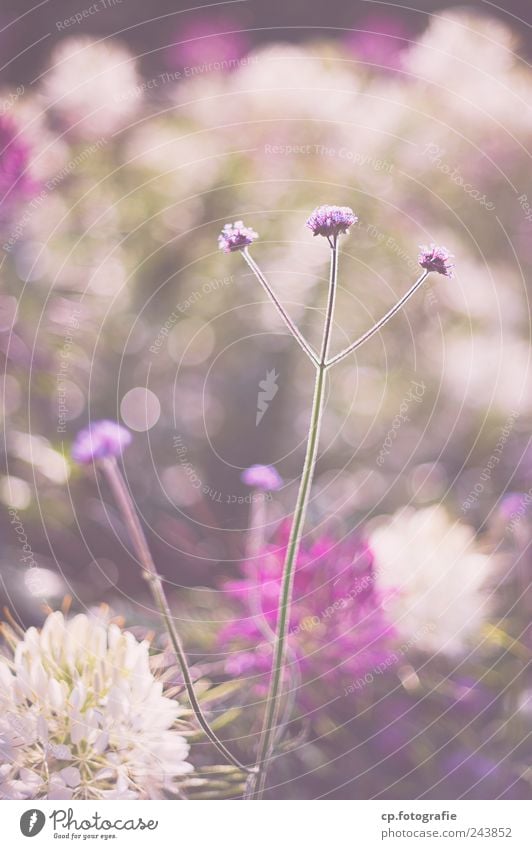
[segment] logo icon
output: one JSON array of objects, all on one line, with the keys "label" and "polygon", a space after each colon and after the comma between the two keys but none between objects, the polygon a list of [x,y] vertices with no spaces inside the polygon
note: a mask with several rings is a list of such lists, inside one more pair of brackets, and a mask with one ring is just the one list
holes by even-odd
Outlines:
[{"label": "logo icon", "polygon": [[270,403],[278,392],[278,388],[277,381],[279,377],[274,368],[270,371],[267,371],[265,379],[261,380],[259,383],[259,390],[257,400],[256,426],[258,426],[268,408]]},{"label": "logo icon", "polygon": [[40,833],[44,826],[46,819],[45,815],[42,811],[35,809],[31,809],[22,814],[20,821],[20,829],[23,835],[27,837],[33,837]]}]

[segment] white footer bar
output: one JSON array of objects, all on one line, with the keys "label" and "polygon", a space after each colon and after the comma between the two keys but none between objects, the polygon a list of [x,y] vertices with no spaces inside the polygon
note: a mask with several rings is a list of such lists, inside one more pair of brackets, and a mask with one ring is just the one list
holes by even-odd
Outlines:
[{"label": "white footer bar", "polygon": [[507,847],[513,849],[530,849],[532,842],[530,823],[531,803],[526,801],[422,801],[289,801],[273,802],[199,801],[193,802],[112,800],[104,802],[5,801],[1,810],[1,842],[4,847],[51,847],[79,845],[126,847],[193,849],[287,849],[291,846],[306,849],[365,849],[393,847],[448,849],[452,847]]}]

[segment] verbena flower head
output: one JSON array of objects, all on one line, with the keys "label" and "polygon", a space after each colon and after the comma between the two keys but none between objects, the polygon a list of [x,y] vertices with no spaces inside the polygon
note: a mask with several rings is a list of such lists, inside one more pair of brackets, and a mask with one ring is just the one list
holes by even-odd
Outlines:
[{"label": "verbena flower head", "polygon": [[377,584],[384,591],[394,590],[387,606],[387,611],[399,634],[413,643],[413,649],[456,655],[466,649],[469,640],[479,634],[482,624],[490,613],[489,600],[489,580],[494,571],[495,561],[477,548],[474,529],[464,523],[452,521],[444,508],[438,505],[418,510],[407,508],[400,510],[373,531],[369,540],[379,565]]},{"label": "verbena flower head", "polygon": [[274,466],[254,465],[243,471],[240,479],[248,486],[267,491],[275,491],[280,489],[284,482]]},{"label": "verbena flower head", "polygon": [[11,631],[7,634],[13,657],[0,656],[0,795],[8,799],[50,799],[164,798],[166,792],[173,792],[178,777],[193,770],[187,759],[189,747],[184,737],[172,728],[181,711],[179,704],[163,695],[161,682],[155,679],[150,669],[148,642],[138,642],[132,634],[82,614],[67,621],[59,611],[48,616],[41,631],[31,627],[20,640]]},{"label": "verbena flower head", "polygon": [[347,234],[350,227],[358,221],[358,217],[356,216],[351,208],[331,205],[323,205],[316,208],[306,222],[306,226],[313,232],[314,236],[320,235],[329,239],[335,238],[340,234]]},{"label": "verbena flower head", "polygon": [[120,456],[124,448],[131,443],[131,433],[116,422],[108,420],[102,420],[93,423],[79,433],[76,438],[72,448],[72,456],[75,461],[82,464],[88,464],[96,460]]},{"label": "verbena flower head", "polygon": [[454,263],[450,262],[453,256],[444,246],[436,246],[433,242],[430,246],[420,246],[420,252],[418,258],[419,265],[423,268],[430,272],[436,272],[441,274],[450,278],[454,277]]},{"label": "verbena flower head", "polygon": [[[373,555],[367,545],[355,535],[339,543],[331,538],[323,536],[311,544],[302,544],[296,568],[288,637],[289,657],[296,658],[304,687],[298,695],[301,703],[314,699],[316,678],[333,680],[336,688],[339,677],[349,681],[384,662],[389,653],[392,629],[381,607],[381,598],[375,584]],[[283,567],[288,539],[288,528],[283,527],[276,541],[243,565],[243,578],[224,583],[224,589],[236,604],[235,619],[220,633],[220,647],[227,653],[226,669],[230,675],[247,675],[259,691],[266,690],[272,658],[272,642],[264,638],[264,627],[258,617],[262,616],[271,630],[275,630]]]},{"label": "verbena flower head", "polygon": [[219,248],[226,253],[230,253],[235,251],[244,249],[251,244],[258,238],[258,233],[251,228],[245,226],[243,221],[237,221],[233,224],[229,223],[224,226],[221,233],[218,238]]}]

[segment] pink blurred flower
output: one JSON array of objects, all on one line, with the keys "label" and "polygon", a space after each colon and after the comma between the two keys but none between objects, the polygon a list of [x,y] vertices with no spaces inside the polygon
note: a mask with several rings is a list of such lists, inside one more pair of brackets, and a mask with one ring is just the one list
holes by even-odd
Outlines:
[{"label": "pink blurred flower", "polygon": [[[339,542],[328,536],[321,536],[314,543],[302,545],[296,569],[289,635],[289,653],[297,661],[304,683],[323,677],[348,675],[351,679],[377,667],[389,659],[392,631],[381,606],[381,598],[374,581],[374,558],[367,544],[356,535]],[[242,578],[226,582],[223,587],[237,606],[235,620],[220,633],[220,645],[228,654],[226,669],[229,674],[256,676],[255,682],[260,691],[265,688],[272,660],[271,641],[265,639],[264,633],[275,629],[283,565],[288,537],[288,527],[281,530],[276,544],[268,545],[260,555],[244,563]]]},{"label": "pink blurred flower", "polygon": [[86,428],[78,433],[72,448],[72,457],[77,463],[86,464],[102,459],[121,456],[123,450],[131,441],[131,435],[129,431],[114,421],[103,420],[94,422]]},{"label": "pink blurred flower", "polygon": [[372,13],[358,22],[355,29],[347,35],[344,41],[347,49],[356,55],[359,60],[373,66],[380,66],[380,70],[396,71],[401,69],[403,62],[403,54],[413,36],[412,32],[402,19],[394,15]]},{"label": "pink blurred flower", "polygon": [[0,220],[5,220],[15,202],[22,200],[28,200],[36,191],[36,184],[28,173],[30,154],[29,148],[25,141],[21,139],[18,129],[12,120],[6,116],[0,116]]},{"label": "pink blurred flower", "polygon": [[279,490],[283,485],[283,480],[274,466],[254,465],[242,471],[241,479],[246,485],[251,487],[266,491],[274,490]]},{"label": "pink blurred flower", "polygon": [[233,16],[209,13],[208,15],[197,15],[179,28],[174,35],[175,43],[168,48],[166,54],[167,66],[173,69],[185,67],[207,68],[212,63],[227,63],[224,67],[230,68],[231,59],[237,63],[250,49],[250,41],[246,32],[242,31],[242,20]]}]

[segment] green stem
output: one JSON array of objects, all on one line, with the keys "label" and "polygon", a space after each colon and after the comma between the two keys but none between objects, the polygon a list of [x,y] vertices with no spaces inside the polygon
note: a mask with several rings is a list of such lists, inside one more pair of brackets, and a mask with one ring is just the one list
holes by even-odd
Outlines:
[{"label": "green stem", "polygon": [[303,350],[314,364],[316,367],[318,364],[318,357],[290,317],[284,308],[261,270],[251,256],[247,248],[241,251],[244,259],[273,303],[288,328]]},{"label": "green stem", "polygon": [[341,352],[326,362],[326,367],[329,368],[338,363],[350,354],[356,350],[367,341],[383,327],[406,303],[415,293],[423,283],[428,275],[429,271],[424,271],[421,275],[410,288],[386,314],[368,330]]},{"label": "green stem", "polygon": [[309,427],[306,453],[284,565],[278,612],[274,657],[258,754],[255,774],[249,777],[247,787],[246,798],[262,798],[273,747],[280,708],[282,682],[287,650],[287,643],[295,570],[310,492],[317,459],[320,427],[324,404],[324,392],[326,373],[326,361],[330,343],[337,284],[338,259],[337,240],[331,242],[331,260],[329,290],[320,357],[316,369],[316,378]]},{"label": "green stem", "polygon": [[227,761],[240,770],[249,773],[253,771],[239,762],[218,738],[207,721],[196,695],[192,678],[183,646],[175,625],[167,600],[162,581],[158,573],[145,536],[128,489],[118,465],[114,457],[100,462],[130,534],[137,555],[155,602],[163,620],[180,667],[188,697],[197,720],[208,738]]}]

